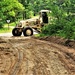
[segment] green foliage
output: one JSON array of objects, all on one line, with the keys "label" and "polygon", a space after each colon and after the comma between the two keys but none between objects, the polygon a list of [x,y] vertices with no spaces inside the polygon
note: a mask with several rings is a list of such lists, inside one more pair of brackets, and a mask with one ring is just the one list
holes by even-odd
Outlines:
[{"label": "green foliage", "polygon": [[14,11],[10,11],[9,13],[8,11],[8,15],[13,16],[11,17],[15,17],[16,13]]},{"label": "green foliage", "polygon": [[26,19],[27,17],[28,19],[32,17],[33,16],[33,12],[31,11],[27,11],[26,17],[27,15]]},{"label": "green foliage", "polygon": [[10,29],[6,28],[0,28],[0,33],[5,33],[13,31],[12,30],[10,27]]},{"label": "green foliage", "polygon": [[66,19],[58,20],[60,21],[57,20],[54,24],[50,24],[44,27],[43,26],[42,33],[42,34],[47,35],[52,35],[59,36],[70,39],[75,39],[75,18],[71,19],[71,21],[67,21]]},{"label": "green foliage", "polygon": [[7,20],[5,19],[11,19],[9,20],[15,21],[17,17],[18,18],[21,18],[23,14],[23,19],[26,18],[30,18],[35,14],[33,13],[37,13],[35,15],[41,10],[43,9],[47,9],[52,11],[52,13],[50,13],[50,17],[52,17],[52,21],[50,21],[50,24],[46,25],[48,26],[43,27],[42,32],[43,37],[45,35],[49,36],[47,35],[54,35],[61,36],[66,38],[75,39],[75,0],[1,0],[0,3],[0,20],[1,18],[0,23],[0,28],[3,27],[3,23]]},{"label": "green foliage", "polygon": [[17,1],[19,0],[1,0],[0,3],[0,17],[2,20],[3,21],[7,20],[5,19],[10,19],[11,20],[15,19],[18,14],[19,11],[21,13],[24,9],[23,5],[22,4]]},{"label": "green foliage", "polygon": [[75,39],[75,9],[74,11],[75,7],[75,0],[55,0],[51,1],[50,5],[49,5],[52,12],[51,14],[54,19],[53,18],[52,23],[48,24],[47,26],[43,27],[42,31],[42,35],[54,35],[59,36],[70,39]]},{"label": "green foliage", "polygon": [[3,26],[3,22],[1,20],[0,22],[0,28],[4,27]]}]

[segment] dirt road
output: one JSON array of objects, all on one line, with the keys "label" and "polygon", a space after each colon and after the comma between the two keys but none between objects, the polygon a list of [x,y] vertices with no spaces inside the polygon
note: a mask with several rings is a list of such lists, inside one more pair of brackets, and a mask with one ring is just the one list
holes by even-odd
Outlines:
[{"label": "dirt road", "polygon": [[3,37],[5,38],[1,37],[0,40],[0,75],[75,75],[75,50],[64,46],[49,42],[36,39],[29,37]]}]

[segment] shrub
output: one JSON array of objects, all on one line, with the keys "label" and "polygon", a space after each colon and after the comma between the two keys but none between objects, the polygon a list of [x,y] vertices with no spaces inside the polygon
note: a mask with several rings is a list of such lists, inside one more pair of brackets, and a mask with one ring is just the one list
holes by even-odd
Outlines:
[{"label": "shrub", "polygon": [[49,24],[46,26],[42,28],[42,33],[40,34],[45,35],[50,35],[48,36],[53,35],[59,36],[69,39],[75,39],[75,19],[74,18],[70,20],[72,21],[69,21],[64,18],[63,19],[57,20],[56,20],[54,24]]},{"label": "shrub", "polygon": [[0,21],[0,28],[4,27],[3,26],[3,22]]}]

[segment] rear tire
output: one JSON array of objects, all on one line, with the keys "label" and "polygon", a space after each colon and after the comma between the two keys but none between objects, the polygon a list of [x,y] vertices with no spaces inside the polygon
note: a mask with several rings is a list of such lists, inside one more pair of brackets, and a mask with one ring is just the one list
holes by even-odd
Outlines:
[{"label": "rear tire", "polygon": [[14,28],[12,31],[12,35],[15,36],[21,36],[22,34],[23,33],[18,31],[20,30],[18,28]]},{"label": "rear tire", "polygon": [[32,28],[28,27],[23,30],[23,35],[26,36],[32,36],[33,35],[33,31]]}]

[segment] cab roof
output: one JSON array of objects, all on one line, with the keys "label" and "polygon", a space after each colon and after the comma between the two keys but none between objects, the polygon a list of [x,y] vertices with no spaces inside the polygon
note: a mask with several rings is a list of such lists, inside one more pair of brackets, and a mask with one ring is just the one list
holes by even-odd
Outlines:
[{"label": "cab roof", "polygon": [[39,12],[51,12],[48,10],[42,10]]}]

